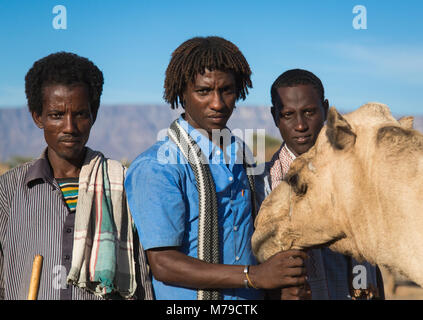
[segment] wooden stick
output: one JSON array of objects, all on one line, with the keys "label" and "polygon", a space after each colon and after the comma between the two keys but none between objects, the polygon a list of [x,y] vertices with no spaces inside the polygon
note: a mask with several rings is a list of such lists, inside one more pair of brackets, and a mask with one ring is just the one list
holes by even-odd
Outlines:
[{"label": "wooden stick", "polygon": [[38,293],[40,280],[41,273],[43,261],[43,257],[40,255],[36,255],[34,258],[32,271],[31,278],[28,295],[28,300],[37,300]]}]

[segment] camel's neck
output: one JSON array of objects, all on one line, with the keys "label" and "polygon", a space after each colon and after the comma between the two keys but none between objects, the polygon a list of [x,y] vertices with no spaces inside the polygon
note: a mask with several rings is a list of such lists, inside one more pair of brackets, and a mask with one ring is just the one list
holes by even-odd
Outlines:
[{"label": "camel's neck", "polygon": [[[422,181],[423,177],[423,152],[409,152],[404,155],[385,153],[381,152],[369,156],[372,161],[365,163],[362,178],[350,193],[354,195],[355,202],[345,209],[348,224],[347,231],[347,237],[353,240],[359,253],[369,262],[380,263],[394,259],[404,259],[402,251],[412,242],[422,243],[423,238],[421,231],[423,227],[423,221],[420,216],[423,211]],[[403,244],[407,244],[402,250]]]}]

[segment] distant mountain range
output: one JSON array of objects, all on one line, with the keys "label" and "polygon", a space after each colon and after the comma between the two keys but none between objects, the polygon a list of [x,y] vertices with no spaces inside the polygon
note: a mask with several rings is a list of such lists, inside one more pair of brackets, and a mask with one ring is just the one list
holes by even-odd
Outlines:
[{"label": "distant mountain range", "polygon": [[[102,151],[106,156],[114,159],[132,161],[135,157],[157,141],[157,136],[160,131],[168,128],[171,122],[179,116],[183,109],[172,110],[168,105],[115,105],[111,106],[101,106],[97,119],[94,125],[87,145],[94,149]],[[38,157],[45,146],[42,130],[36,127],[27,108],[9,108],[0,110],[0,162],[5,162],[14,157]],[[237,107],[227,125],[232,130],[236,128],[241,130],[250,129],[264,128],[267,135],[274,137],[279,137],[279,132],[273,123],[269,108],[261,107]]]},{"label": "distant mountain range", "polygon": [[[87,145],[94,149],[102,151],[107,157],[120,160],[132,161],[135,157],[157,141],[157,136],[160,131],[168,128],[172,120],[177,118],[183,109],[172,110],[168,105],[114,105],[110,106],[101,106],[98,117],[94,125]],[[27,108],[10,108],[8,109],[0,109],[0,162],[5,162],[15,156],[26,157],[38,157],[45,146],[42,130],[36,127]],[[268,107],[251,107],[243,106],[236,109],[228,123],[230,130],[241,129],[243,133],[245,129],[265,129],[266,135],[280,139],[279,131],[275,126]],[[423,117],[415,117],[415,129],[423,130]]]}]

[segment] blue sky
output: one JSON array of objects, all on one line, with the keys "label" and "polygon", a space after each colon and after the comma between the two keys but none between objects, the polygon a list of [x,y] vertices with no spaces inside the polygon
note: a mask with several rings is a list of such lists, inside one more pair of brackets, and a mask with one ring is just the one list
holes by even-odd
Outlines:
[{"label": "blue sky", "polygon": [[[367,101],[379,101],[389,105],[395,115],[423,115],[423,103],[421,97],[423,86],[423,1],[338,0],[302,1],[266,0],[220,1],[196,1],[186,0],[172,1],[58,0],[0,0],[0,107],[25,106],[24,78],[27,71],[37,59],[56,51],[70,51],[89,58],[100,67],[106,77],[102,105],[123,103],[127,104],[162,103],[164,74],[172,52],[180,43],[194,36],[218,35],[234,42],[246,56],[253,72],[253,88],[246,100],[237,105],[270,106],[269,88],[278,75],[290,68],[305,68],[315,73],[323,81],[330,104],[346,111],[354,109]],[[52,11],[55,5],[64,5],[67,11],[67,30],[54,30],[52,23],[55,16]],[[353,29],[353,8],[357,5],[364,5],[367,11],[367,30]]]}]

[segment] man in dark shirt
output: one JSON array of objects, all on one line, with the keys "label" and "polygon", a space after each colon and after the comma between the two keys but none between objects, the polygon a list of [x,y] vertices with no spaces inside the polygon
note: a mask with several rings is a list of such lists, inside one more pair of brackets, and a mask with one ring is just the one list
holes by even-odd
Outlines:
[{"label": "man in dark shirt", "polygon": [[[275,124],[278,128],[284,141],[279,149],[273,156],[270,162],[266,162],[263,176],[258,176],[256,182],[258,202],[261,204],[266,197],[286,178],[290,167],[295,158],[305,153],[313,147],[326,119],[329,103],[324,94],[324,88],[320,79],[309,71],[301,69],[292,69],[281,74],[274,82],[271,88],[271,95],[272,105],[271,111]],[[378,268],[364,261],[360,263],[346,256],[332,251],[328,248],[314,248],[308,251],[309,258],[305,262],[307,272],[308,282],[311,289],[311,298],[316,300],[329,299],[343,299],[368,298],[372,296],[383,297],[383,285]],[[292,299],[309,299],[310,295],[297,286],[292,286],[283,289],[281,299],[285,300]],[[354,270],[356,266],[365,270],[366,278],[364,285],[369,290],[353,288]]]},{"label": "man in dark shirt", "polygon": [[43,130],[47,146],[40,158],[13,169],[0,177],[0,299],[26,299],[30,282],[32,264],[34,256],[40,254],[44,260],[41,274],[38,299],[70,299],[125,298],[152,299],[152,292],[144,253],[132,231],[132,218],[127,209],[123,183],[126,170],[119,162],[107,159],[99,152],[95,152],[85,146],[98,112],[103,84],[103,73],[89,60],[71,53],[59,52],[38,60],[28,72],[25,81],[29,110],[36,125]]}]

